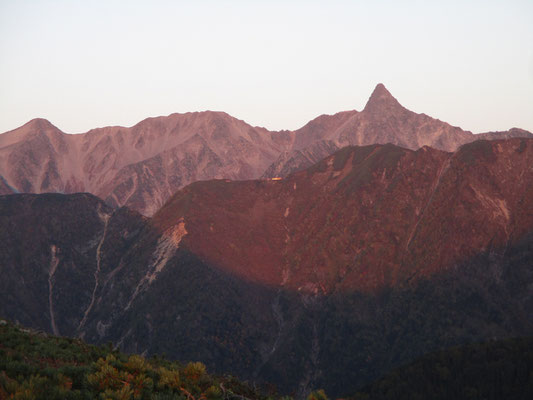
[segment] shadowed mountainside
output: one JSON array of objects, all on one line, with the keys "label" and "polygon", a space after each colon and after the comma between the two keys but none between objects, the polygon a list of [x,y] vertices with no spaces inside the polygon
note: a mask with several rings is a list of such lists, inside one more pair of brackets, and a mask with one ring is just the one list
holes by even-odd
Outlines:
[{"label": "shadowed mountainside", "polygon": [[434,353],[424,356],[412,363],[397,369],[350,398],[354,400],[381,400],[393,398],[397,400],[408,399],[423,399],[446,400],[450,399],[463,400],[478,398],[494,400],[504,399],[509,400],[525,400],[533,398],[533,377],[530,373],[533,369],[533,337],[512,339],[472,344]]}]

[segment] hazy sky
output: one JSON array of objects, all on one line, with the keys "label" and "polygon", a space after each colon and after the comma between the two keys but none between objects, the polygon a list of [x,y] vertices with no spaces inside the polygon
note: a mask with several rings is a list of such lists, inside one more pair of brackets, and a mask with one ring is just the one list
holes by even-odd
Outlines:
[{"label": "hazy sky", "polygon": [[253,125],[276,129],[296,129],[318,115],[352,109],[361,110],[376,84],[382,82],[403,105],[414,111],[427,114],[474,132],[506,129],[515,126],[533,131],[533,0],[479,1],[197,1],[42,1],[0,0],[0,132],[13,129],[36,117],[44,117],[66,132],[75,133],[106,125],[132,125],[147,117],[187,111],[222,110]]}]

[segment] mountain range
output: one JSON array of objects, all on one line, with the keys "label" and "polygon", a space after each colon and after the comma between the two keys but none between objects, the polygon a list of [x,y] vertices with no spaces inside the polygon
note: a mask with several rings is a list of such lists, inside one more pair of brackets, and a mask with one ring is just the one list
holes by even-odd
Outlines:
[{"label": "mountain range", "polygon": [[[177,191],[148,218],[127,207],[115,207],[91,194],[13,194],[0,197],[0,316],[59,335],[78,336],[96,344],[111,342],[122,350],[152,355],[164,353],[175,359],[204,361],[211,371],[230,373],[253,382],[273,382],[284,392],[304,396],[311,388],[324,387],[333,397],[348,394],[404,363],[432,350],[489,339],[533,334],[533,138],[479,140],[464,144],[452,152],[424,146],[414,150],[392,144],[347,146],[308,168],[279,179],[236,181],[221,179],[195,182]],[[379,85],[363,112],[343,116],[347,121],[380,107],[399,107]],[[442,129],[441,144],[448,137]],[[340,140],[336,134],[326,140]]]},{"label": "mountain range", "polygon": [[224,178],[234,180],[281,177],[308,167],[347,145],[393,144],[412,150],[427,146],[446,151],[454,151],[460,146],[478,139],[491,139],[517,137],[533,137],[532,133],[516,128],[503,132],[492,132],[475,135],[423,114],[417,114],[406,109],[382,85],[378,84],[362,111],[349,111],[318,117],[296,131],[271,132],[263,128],[254,127],[225,113],[211,111],[169,115],[165,117],[148,118],[129,128],[116,126],[94,129],[82,134],[66,134],[45,119],[34,119],[21,127],[0,135],[0,194],[57,192],[66,193],[89,192],[103,199],[113,207],[125,205],[147,216],[153,215],[175,191],[195,181]]}]

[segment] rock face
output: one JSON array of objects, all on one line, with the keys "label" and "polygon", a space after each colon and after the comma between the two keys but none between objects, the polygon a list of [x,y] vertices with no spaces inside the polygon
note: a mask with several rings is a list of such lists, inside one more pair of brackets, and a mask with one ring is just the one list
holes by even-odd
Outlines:
[{"label": "rock face", "polygon": [[0,135],[0,194],[58,192],[63,193],[90,192],[105,200],[111,206],[127,206],[149,216],[154,214],[177,189],[195,181],[219,178],[238,180],[282,176],[306,168],[344,146],[391,143],[410,149],[417,149],[425,145],[452,152],[459,146],[480,138],[493,139],[520,136],[532,136],[529,132],[517,129],[506,132],[497,132],[475,135],[424,115],[411,112],[400,105],[382,84],[378,84],[363,111],[350,111],[320,116],[297,131],[271,132],[265,129],[251,126],[222,112],[187,113],[147,119],[130,128],[118,127],[106,127],[75,135],[65,134],[46,120],[36,119],[17,129]]},{"label": "rock face", "polygon": [[393,368],[426,352],[457,344],[533,333],[533,174],[533,139],[515,139],[472,142],[451,153],[424,147],[415,151],[388,144],[344,148],[321,162],[281,180],[234,182],[223,180],[196,182],[177,192],[150,220],[126,208],[113,209],[91,194],[0,195],[0,315],[32,327],[64,335],[81,336],[92,342],[112,342],[123,350],[150,354],[163,353],[178,359],[204,361],[212,371],[231,373],[255,382],[273,381],[282,391],[303,396],[312,388],[323,387],[334,397],[349,393]]},{"label": "rock face", "polygon": [[334,141],[328,140],[319,140],[301,150],[284,151],[278,158],[275,163],[271,164],[269,168],[264,173],[261,178],[285,177],[293,173],[309,167],[331,154],[340,149],[340,148]]},{"label": "rock face", "polygon": [[92,130],[84,134],[74,135],[65,134],[45,120],[33,120],[20,128],[0,135],[0,193],[22,192],[27,193],[58,192],[65,193],[90,192],[104,199],[112,206],[126,205],[150,216],[179,188],[194,181],[216,178],[247,179],[261,175],[266,168],[291,142],[288,133],[273,133],[261,128],[255,128],[224,113],[216,112],[199,113],[173,114],[167,117],[149,118],[130,128],[112,127]]}]

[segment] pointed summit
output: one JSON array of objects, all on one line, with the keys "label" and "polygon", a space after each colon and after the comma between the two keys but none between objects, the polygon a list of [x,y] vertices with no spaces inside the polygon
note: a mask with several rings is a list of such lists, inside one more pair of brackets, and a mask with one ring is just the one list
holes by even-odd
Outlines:
[{"label": "pointed summit", "polygon": [[57,134],[57,133],[62,134],[62,132],[50,122],[48,120],[41,118],[36,118],[31,120],[23,125],[17,128],[7,132],[0,134],[0,148],[6,146],[25,140],[27,138],[37,135],[49,133],[51,132]]},{"label": "pointed summit", "polygon": [[375,88],[368,101],[363,111],[372,112],[380,112],[391,111],[399,108],[403,109],[403,107],[391,94],[381,82]]},{"label": "pointed summit", "polygon": [[58,129],[58,128],[54,126],[51,122],[46,119],[42,118],[35,118],[23,125],[23,127],[27,127],[33,129],[38,129],[42,130],[47,129]]},{"label": "pointed summit", "polygon": [[378,96],[383,97],[392,97],[391,93],[390,93],[382,83],[378,83],[375,88],[371,96],[371,98]]},{"label": "pointed summit", "polygon": [[42,118],[35,118],[18,128],[11,132],[20,132],[19,135],[34,134],[39,134],[49,132],[59,133],[63,133],[62,131],[46,119]]}]

